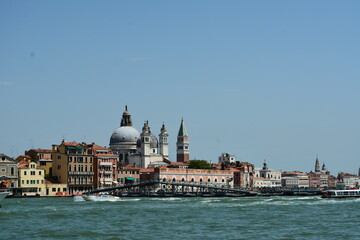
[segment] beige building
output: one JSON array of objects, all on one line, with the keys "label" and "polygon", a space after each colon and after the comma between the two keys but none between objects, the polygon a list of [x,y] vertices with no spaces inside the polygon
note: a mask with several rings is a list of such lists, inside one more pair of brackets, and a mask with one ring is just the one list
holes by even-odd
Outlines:
[{"label": "beige building", "polygon": [[293,171],[291,172],[283,172],[282,175],[282,187],[287,188],[308,188],[309,186],[309,178],[307,174],[302,172],[297,171]]},{"label": "beige building", "polygon": [[49,181],[45,179],[45,169],[40,167],[34,162],[27,163],[25,160],[19,163],[18,171],[19,173],[19,187],[14,189],[14,195],[31,196],[61,196],[68,195],[67,190],[67,184],[63,184]]},{"label": "beige building", "polygon": [[[34,162],[27,163],[26,161],[21,161],[23,162],[20,162],[18,167],[19,183],[20,192],[21,195],[32,196],[39,195],[37,196],[44,195],[45,195],[45,170],[36,166],[38,165]],[[15,189],[14,195],[16,191],[17,192]]]},{"label": "beige building", "polygon": [[92,149],[84,143],[70,142],[66,142],[64,139],[60,145],[53,145],[52,155],[53,165],[53,179],[60,183],[68,185],[68,192],[71,194],[79,194],[93,189],[94,173],[94,167],[93,162],[94,154]]}]

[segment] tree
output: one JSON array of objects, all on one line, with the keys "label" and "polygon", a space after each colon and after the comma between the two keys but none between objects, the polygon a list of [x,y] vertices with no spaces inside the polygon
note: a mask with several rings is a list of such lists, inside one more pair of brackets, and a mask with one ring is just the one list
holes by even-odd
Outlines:
[{"label": "tree", "polygon": [[211,165],[205,160],[190,160],[189,164],[189,168],[194,169],[212,169]]}]

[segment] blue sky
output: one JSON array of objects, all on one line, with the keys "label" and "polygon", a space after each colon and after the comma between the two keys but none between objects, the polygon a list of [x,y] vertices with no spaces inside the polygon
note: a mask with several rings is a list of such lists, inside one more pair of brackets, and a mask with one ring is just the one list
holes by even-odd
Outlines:
[{"label": "blue sky", "polygon": [[335,174],[339,171],[356,173],[360,165],[360,116],[359,112],[360,94],[360,44],[360,1],[103,1],[0,1],[0,92],[1,96],[0,151],[14,157],[31,148],[51,148],[51,144],[59,144],[61,140],[94,142],[108,147],[110,135],[119,125],[124,106],[128,105],[136,128],[140,130],[144,121],[148,120],[153,133],[157,135],[164,121],[170,135],[170,157],[175,160],[176,135],[183,116],[190,137],[191,157],[215,162],[222,152],[232,153],[241,161],[248,161],[260,168],[265,158],[273,169],[309,171],[313,170],[316,156]]}]

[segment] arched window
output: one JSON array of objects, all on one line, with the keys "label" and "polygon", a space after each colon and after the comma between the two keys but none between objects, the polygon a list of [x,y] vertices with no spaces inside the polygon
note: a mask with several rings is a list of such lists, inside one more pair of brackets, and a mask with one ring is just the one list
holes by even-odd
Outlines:
[{"label": "arched window", "polygon": [[211,182],[211,180],[212,179],[208,178],[208,182]]},{"label": "arched window", "polygon": [[186,179],[182,178],[182,182],[186,181],[184,180]]},{"label": "arched window", "polygon": [[164,176],[163,181],[164,182],[166,182],[166,178]]},{"label": "arched window", "polygon": [[200,181],[201,184],[203,181],[203,179],[201,177],[199,181]]},{"label": "arched window", "polygon": [[172,180],[174,182],[176,182],[175,176]]},{"label": "arched window", "polygon": [[217,182],[217,179],[213,180],[216,182]]},{"label": "arched window", "polygon": [[191,182],[194,182],[194,178],[193,179],[192,177]]}]

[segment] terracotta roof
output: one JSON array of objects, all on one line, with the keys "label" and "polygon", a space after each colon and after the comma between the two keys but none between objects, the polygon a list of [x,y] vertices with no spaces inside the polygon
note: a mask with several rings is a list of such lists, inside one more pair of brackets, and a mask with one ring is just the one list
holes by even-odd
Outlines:
[{"label": "terracotta roof", "polygon": [[188,163],[180,162],[170,162],[170,165],[179,166],[183,166],[186,165],[184,166],[190,165]]},{"label": "terracotta roof", "polygon": [[111,150],[108,148],[104,147],[94,144],[88,144],[87,146],[95,150]]},{"label": "terracotta roof", "polygon": [[80,144],[74,141],[75,142],[63,142],[61,143],[65,146],[80,146]]},{"label": "terracotta roof", "polygon": [[50,149],[31,149],[28,151],[42,152],[47,152],[51,153],[53,151]]},{"label": "terracotta roof", "polygon": [[18,163],[18,168],[28,168],[28,162],[27,162],[23,160]]}]

